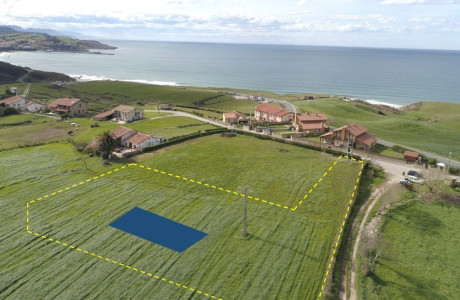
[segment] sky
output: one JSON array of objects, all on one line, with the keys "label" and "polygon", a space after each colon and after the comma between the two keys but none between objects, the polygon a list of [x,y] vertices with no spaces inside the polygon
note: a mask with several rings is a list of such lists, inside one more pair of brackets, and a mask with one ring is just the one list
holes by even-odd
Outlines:
[{"label": "sky", "polygon": [[128,1],[84,0],[73,1],[51,0],[0,0],[0,25],[15,25],[27,28],[45,28],[68,32],[74,32],[99,39],[113,39],[237,43],[314,45],[337,46],[435,49],[460,50],[460,0],[226,0],[132,0]]}]

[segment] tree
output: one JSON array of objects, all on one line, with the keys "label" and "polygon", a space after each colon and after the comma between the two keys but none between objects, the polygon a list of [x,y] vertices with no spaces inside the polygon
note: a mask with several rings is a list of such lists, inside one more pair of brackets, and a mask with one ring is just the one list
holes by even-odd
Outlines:
[{"label": "tree", "polygon": [[109,131],[104,131],[106,132],[101,133],[98,137],[99,142],[98,149],[100,152],[103,159],[108,159],[109,155],[113,150],[115,148],[118,146],[118,143],[116,139],[115,139],[111,136]]}]

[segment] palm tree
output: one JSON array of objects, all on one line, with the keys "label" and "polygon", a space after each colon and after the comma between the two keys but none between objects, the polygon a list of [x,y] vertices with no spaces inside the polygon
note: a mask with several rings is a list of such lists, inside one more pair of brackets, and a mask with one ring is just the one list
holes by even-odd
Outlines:
[{"label": "palm tree", "polygon": [[98,150],[101,152],[101,155],[103,159],[107,159],[109,155],[112,151],[114,148],[118,146],[118,141],[111,136],[109,131],[104,131],[98,136],[99,142]]}]

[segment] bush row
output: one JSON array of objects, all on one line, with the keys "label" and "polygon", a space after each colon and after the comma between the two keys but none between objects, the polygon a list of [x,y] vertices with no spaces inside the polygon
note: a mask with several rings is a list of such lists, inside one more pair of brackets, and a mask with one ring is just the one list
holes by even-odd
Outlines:
[{"label": "bush row", "polygon": [[[325,147],[323,147],[307,144],[275,137],[268,135],[263,135],[247,131],[239,131],[236,133],[244,135],[253,136],[260,139],[267,140],[271,140],[279,142],[296,146],[313,150],[325,152],[331,154],[338,156],[344,155],[344,153],[336,150]],[[361,160],[361,157],[358,155],[354,155],[354,159]]]},{"label": "bush row", "polygon": [[0,127],[9,126],[16,126],[28,124],[31,124],[32,122],[31,120],[27,120],[25,121],[13,123],[10,123],[0,124]]},{"label": "bush row", "polygon": [[221,128],[218,128],[214,129],[210,129],[206,130],[203,132],[198,132],[181,136],[174,139],[169,139],[166,141],[162,143],[144,148],[142,152],[151,152],[162,148],[181,143],[185,141],[201,137],[215,134],[222,133],[227,131],[227,129]]}]

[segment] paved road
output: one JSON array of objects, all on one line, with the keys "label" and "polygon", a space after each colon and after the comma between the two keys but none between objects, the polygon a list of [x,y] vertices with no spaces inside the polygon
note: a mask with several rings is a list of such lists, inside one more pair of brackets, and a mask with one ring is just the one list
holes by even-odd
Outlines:
[{"label": "paved road", "polygon": [[[378,139],[377,143],[388,147],[391,147],[397,145],[418,152],[427,157],[434,158],[439,162],[444,162],[447,166],[449,163],[449,158],[443,157],[439,155],[416,149],[402,145],[397,144],[383,140]],[[451,159],[450,162],[450,166],[458,168],[460,168],[460,162]]]}]

